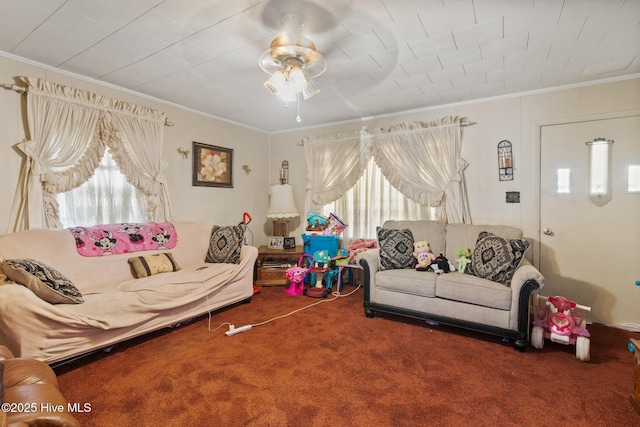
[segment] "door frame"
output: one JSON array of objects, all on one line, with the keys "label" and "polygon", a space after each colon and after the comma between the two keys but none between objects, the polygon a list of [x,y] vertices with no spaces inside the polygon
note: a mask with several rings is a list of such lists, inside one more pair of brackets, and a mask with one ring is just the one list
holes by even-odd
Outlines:
[{"label": "door frame", "polygon": [[534,214],[534,220],[537,224],[538,228],[535,242],[533,242],[534,251],[533,254],[533,264],[536,268],[540,268],[540,257],[542,225],[541,222],[542,197],[541,190],[542,184],[541,179],[542,151],[542,128],[548,126],[570,124],[631,117],[640,116],[640,109],[627,110],[576,116],[571,116],[558,118],[537,120],[534,122],[533,139],[535,145],[534,150],[537,154],[533,169],[535,172],[534,180],[537,184],[535,189],[534,200],[537,200],[537,208]]}]

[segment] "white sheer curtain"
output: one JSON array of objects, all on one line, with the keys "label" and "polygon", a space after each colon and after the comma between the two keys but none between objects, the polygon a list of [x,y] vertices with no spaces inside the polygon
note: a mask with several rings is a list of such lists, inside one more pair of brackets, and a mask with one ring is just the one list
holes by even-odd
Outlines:
[{"label": "white sheer curtain", "polygon": [[334,202],[323,206],[321,214],[328,215],[333,212],[349,225],[342,235],[343,245],[348,245],[355,238],[376,238],[376,227],[381,225],[388,220],[403,220],[436,219],[434,208],[423,206],[409,199],[403,195],[390,184],[371,157],[363,174],[354,186]]},{"label": "white sheer curtain", "polygon": [[332,210],[349,225],[346,237],[375,237],[375,227],[388,219],[433,219],[447,221],[451,223],[471,223],[471,218],[467,201],[463,172],[468,164],[461,156],[462,144],[462,126],[467,123],[465,118],[455,117],[445,117],[433,123],[416,122],[402,124],[386,129],[377,129],[370,133],[364,130],[303,139],[308,172],[306,210],[313,209],[321,211]]},{"label": "white sheer curtain", "polygon": [[147,206],[144,194],[128,183],[111,156],[109,148],[107,148],[98,168],[90,179],[72,190],[58,194],[56,199],[59,205],[59,219],[63,227],[78,226],[88,226],[98,224],[128,222],[145,222],[147,218]]},{"label": "white sheer curtain", "polygon": [[465,190],[463,172],[469,164],[461,157],[462,145],[462,129],[465,119],[460,117],[447,117],[435,122],[415,122],[402,124],[385,129],[379,129],[373,132],[373,155],[384,176],[404,195],[422,205],[438,208],[438,216],[450,223],[470,223],[471,219]]},{"label": "white sheer curtain", "polygon": [[[162,151],[162,134],[165,117],[163,113],[144,107],[136,106],[87,92],[34,78],[21,77],[27,88],[27,124],[30,138],[17,145],[25,157],[18,188],[12,211],[13,230],[17,231],[31,228],[61,228],[56,194],[72,190],[88,180],[98,166],[107,146],[111,148],[115,159],[130,182],[145,194],[148,210],[148,220],[169,220],[171,215],[169,202],[162,172],[164,165],[159,156]],[[152,151],[146,159],[141,151]]]}]

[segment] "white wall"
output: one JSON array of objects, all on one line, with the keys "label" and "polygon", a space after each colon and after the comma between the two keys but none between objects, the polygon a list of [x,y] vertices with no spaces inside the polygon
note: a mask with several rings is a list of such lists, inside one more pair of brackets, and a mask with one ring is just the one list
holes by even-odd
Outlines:
[{"label": "white wall", "polygon": [[[592,116],[640,109],[640,78],[602,84],[472,103],[462,105],[429,109],[387,117],[271,135],[271,155],[270,182],[275,185],[281,161],[287,159],[290,165],[290,182],[294,187],[295,201],[304,218],[305,177],[306,169],[303,148],[298,144],[304,136],[329,134],[359,128],[387,127],[393,124],[416,120],[429,121],[448,115],[464,116],[478,124],[464,128],[463,156],[470,164],[465,173],[472,219],[475,224],[498,224],[515,226],[523,229],[524,235],[535,242],[533,258],[535,263],[537,259],[537,245],[539,234],[539,155],[540,151],[539,128],[542,123],[550,120],[567,121],[583,120]],[[499,182],[497,164],[497,143],[506,139],[513,144],[515,176],[513,181]],[[506,191],[520,191],[520,204],[506,204]],[[298,236],[303,232],[305,224],[303,220],[291,235]]]},{"label": "white wall", "polygon": [[[166,112],[174,126],[165,128],[163,158],[170,164],[166,171],[168,190],[172,203],[174,220],[210,221],[220,225],[235,225],[241,221],[243,212],[248,211],[254,219],[251,228],[264,223],[266,207],[268,200],[266,183],[268,174],[269,136],[256,130],[245,128],[170,105],[84,80],[12,59],[0,57],[0,83],[11,84],[16,76],[27,76],[36,77],[152,108]],[[26,138],[25,123],[22,116],[24,109],[24,97],[15,91],[0,89],[0,234],[10,231],[10,212],[18,182],[19,170],[23,158],[12,146]],[[226,147],[234,149],[233,171],[234,175],[234,189],[192,186],[192,155],[185,159],[177,153],[178,146],[192,150],[192,141]],[[250,166],[252,172],[247,175],[241,167],[246,164]]]}]

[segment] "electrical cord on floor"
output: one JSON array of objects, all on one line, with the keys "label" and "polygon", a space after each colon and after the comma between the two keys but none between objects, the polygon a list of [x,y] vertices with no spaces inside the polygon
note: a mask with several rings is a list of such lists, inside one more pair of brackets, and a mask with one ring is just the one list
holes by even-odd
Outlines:
[{"label": "electrical cord on floor", "polygon": [[325,303],[331,302],[341,298],[347,297],[355,293],[362,285],[359,283],[355,289],[346,294],[342,294],[338,291],[330,293],[334,297],[330,299],[323,299],[298,309],[292,311],[286,314],[274,317],[265,321],[253,324],[249,324],[236,329],[232,323],[226,322],[222,323],[214,329],[212,331],[210,326],[211,318],[211,314],[209,311],[209,326],[208,328],[209,332],[213,332],[225,325],[229,325],[229,330],[225,334],[228,336],[244,331],[248,330],[254,327],[261,326],[276,320],[288,317],[292,315],[312,307]]}]

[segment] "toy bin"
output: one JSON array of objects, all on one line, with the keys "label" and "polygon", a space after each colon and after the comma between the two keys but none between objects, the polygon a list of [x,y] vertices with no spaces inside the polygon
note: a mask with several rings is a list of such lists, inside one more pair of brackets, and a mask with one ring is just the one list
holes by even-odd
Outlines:
[{"label": "toy bin", "polygon": [[330,258],[336,257],[338,253],[339,239],[339,235],[321,235],[315,236],[303,234],[302,236],[304,244],[304,253],[313,255],[316,251],[327,250]]}]

